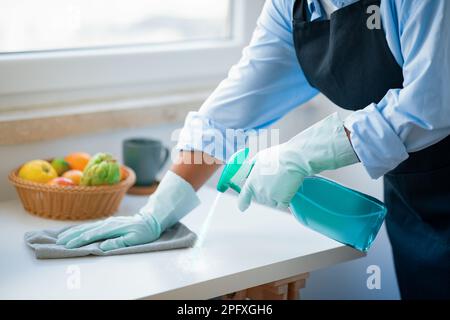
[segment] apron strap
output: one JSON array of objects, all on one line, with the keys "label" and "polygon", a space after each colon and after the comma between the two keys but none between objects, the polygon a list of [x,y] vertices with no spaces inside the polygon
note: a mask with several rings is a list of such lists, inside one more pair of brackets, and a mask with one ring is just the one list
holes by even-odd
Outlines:
[{"label": "apron strap", "polygon": [[293,11],[293,19],[300,22],[307,22],[307,17],[306,10],[307,4],[304,2],[308,0],[296,0],[294,4]]}]

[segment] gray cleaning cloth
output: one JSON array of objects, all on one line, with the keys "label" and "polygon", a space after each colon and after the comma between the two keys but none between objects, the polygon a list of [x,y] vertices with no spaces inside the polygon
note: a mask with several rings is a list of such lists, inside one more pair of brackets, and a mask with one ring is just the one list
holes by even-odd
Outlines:
[{"label": "gray cleaning cloth", "polygon": [[128,254],[149,252],[183,248],[192,247],[196,240],[196,234],[184,225],[179,222],[172,227],[166,230],[159,239],[151,243],[112,250],[106,252],[100,249],[100,242],[93,243],[79,248],[72,249],[68,249],[61,245],[56,245],[57,235],[66,230],[72,226],[57,230],[47,230],[27,232],[24,236],[25,241],[35,252],[36,258],[41,259],[52,259],[78,257],[91,255],[102,256]]}]

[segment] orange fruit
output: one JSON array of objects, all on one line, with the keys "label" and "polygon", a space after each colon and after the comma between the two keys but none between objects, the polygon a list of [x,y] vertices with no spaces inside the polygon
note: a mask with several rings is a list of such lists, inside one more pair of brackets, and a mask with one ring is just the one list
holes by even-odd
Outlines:
[{"label": "orange fruit", "polygon": [[83,174],[82,171],[78,170],[68,170],[70,171],[66,171],[62,176],[63,177],[71,180],[75,185],[79,185]]},{"label": "orange fruit", "polygon": [[121,165],[120,168],[120,181],[122,181],[126,179],[128,175],[128,172],[125,166]]},{"label": "orange fruit", "polygon": [[70,168],[74,170],[78,170],[83,171],[85,167],[89,161],[91,157],[88,153],[82,152],[75,152],[66,156],[64,159],[67,163],[69,163]]},{"label": "orange fruit", "polygon": [[74,186],[75,184],[72,180],[64,177],[57,177],[59,178],[55,178],[49,181],[47,184],[51,185],[64,186]]}]

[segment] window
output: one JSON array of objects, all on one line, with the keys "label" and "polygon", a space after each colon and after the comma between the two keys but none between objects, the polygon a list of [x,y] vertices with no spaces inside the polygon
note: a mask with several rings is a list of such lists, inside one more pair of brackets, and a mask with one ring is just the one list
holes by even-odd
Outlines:
[{"label": "window", "polygon": [[134,97],[154,92],[185,90],[195,87],[212,89],[225,75],[230,66],[239,59],[243,47],[248,43],[265,0],[63,0],[0,0],[0,110],[46,106],[97,100],[102,101],[119,97]]},{"label": "window", "polygon": [[205,40],[221,40],[230,38],[231,34],[230,11],[230,0],[129,0],[7,0],[0,0],[1,7],[0,14],[0,52],[27,52],[32,51],[131,45],[171,43],[171,42]]}]

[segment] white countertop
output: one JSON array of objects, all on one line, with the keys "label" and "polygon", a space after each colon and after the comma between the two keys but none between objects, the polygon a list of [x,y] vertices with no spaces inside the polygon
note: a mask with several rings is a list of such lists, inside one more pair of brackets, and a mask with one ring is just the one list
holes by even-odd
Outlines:
[{"label": "white countertop", "polygon": [[[23,210],[19,201],[15,200],[0,203],[0,299],[136,299],[140,298],[161,299],[206,299],[322,268],[342,262],[362,257],[362,253],[338,243],[304,227],[291,215],[258,205],[253,205],[244,215],[237,210],[234,195],[226,194],[221,196],[217,210],[211,221],[211,227],[201,247],[168,251],[107,257],[91,257],[51,260],[37,260],[32,251],[24,244],[23,233],[32,230],[58,228],[68,224],[68,222],[54,221],[32,216]],[[182,220],[194,232],[199,232],[216,193],[213,189],[204,188],[198,192],[203,204]],[[126,196],[117,215],[134,214],[146,201],[146,197]],[[73,280],[79,273],[79,282]]]}]

